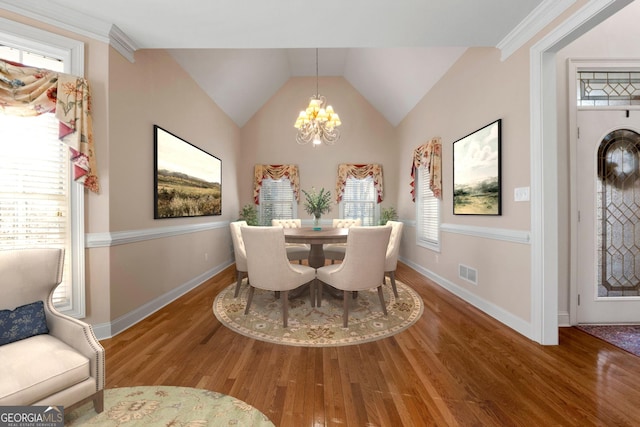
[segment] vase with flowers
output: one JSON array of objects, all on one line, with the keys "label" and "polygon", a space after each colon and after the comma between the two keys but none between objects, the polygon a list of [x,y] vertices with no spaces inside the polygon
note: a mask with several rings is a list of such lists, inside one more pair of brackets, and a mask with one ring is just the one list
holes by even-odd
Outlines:
[{"label": "vase with flowers", "polygon": [[313,186],[310,192],[302,190],[306,199],[304,205],[305,211],[314,217],[314,230],[320,230],[321,228],[319,224],[320,219],[323,214],[328,213],[331,209],[331,193],[322,188],[318,193]]}]

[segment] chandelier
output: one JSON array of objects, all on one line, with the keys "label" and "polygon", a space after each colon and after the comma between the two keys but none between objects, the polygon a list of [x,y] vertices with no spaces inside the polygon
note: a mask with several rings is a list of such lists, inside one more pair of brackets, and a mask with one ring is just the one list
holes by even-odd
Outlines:
[{"label": "chandelier", "polygon": [[303,145],[312,142],[314,148],[323,143],[332,145],[340,138],[340,133],[337,127],[341,125],[340,118],[331,105],[326,105],[326,98],[318,93],[318,50],[316,47],[316,94],[310,98],[310,102],[306,110],[301,111],[294,125],[298,131],[296,137],[297,143]]}]

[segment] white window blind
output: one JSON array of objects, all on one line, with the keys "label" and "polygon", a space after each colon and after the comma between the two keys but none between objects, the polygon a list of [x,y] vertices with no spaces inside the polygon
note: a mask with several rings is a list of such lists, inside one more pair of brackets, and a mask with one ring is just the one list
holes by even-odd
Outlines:
[{"label": "white window blind", "polygon": [[17,117],[0,114],[0,128],[2,132],[0,147],[0,249],[63,247],[66,251],[63,281],[54,294],[54,302],[58,305],[64,306],[70,303],[71,295],[69,251],[70,207],[68,194],[69,176],[69,149],[57,139],[58,123],[53,114],[45,114],[35,117]]},{"label": "white window blind", "polygon": [[428,171],[426,167],[422,166],[417,170],[417,192],[416,207],[417,211],[416,215],[417,221],[417,244],[439,251],[440,203],[431,190],[429,184],[430,179]]},{"label": "white window blind", "polygon": [[288,178],[283,178],[278,180],[274,180],[270,178],[265,178],[262,182],[262,186],[260,190],[259,216],[261,225],[271,225],[272,219],[294,219],[297,215],[297,204],[295,200],[292,186]]},{"label": "white window blind", "polygon": [[356,219],[360,218],[363,226],[370,226],[377,225],[377,219],[379,216],[379,206],[377,203],[377,193],[374,184],[373,177],[369,176],[363,179],[348,177],[345,185],[344,192],[340,206],[340,217],[347,219]]},{"label": "white window blind", "polygon": [[[84,188],[72,182],[69,161],[69,148],[58,141],[58,124],[52,113],[33,117],[19,118],[0,114],[0,207],[0,249],[28,247],[63,247],[65,251],[65,260],[62,283],[56,290],[54,301],[57,308],[70,316],[81,318],[85,316],[84,233]],[[80,76],[84,76],[84,43],[79,41],[5,19],[0,17],[0,58],[31,66],[44,68]]]}]

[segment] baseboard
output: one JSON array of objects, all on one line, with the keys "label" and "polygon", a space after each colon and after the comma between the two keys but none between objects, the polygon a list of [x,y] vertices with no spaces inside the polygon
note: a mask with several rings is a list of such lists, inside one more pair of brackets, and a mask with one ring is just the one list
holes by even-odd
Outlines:
[{"label": "baseboard", "polygon": [[532,325],[524,320],[485,300],[448,280],[417,264],[401,257],[401,261],[415,270],[419,273],[460,298],[519,333],[532,340]]},{"label": "baseboard", "polygon": [[571,327],[570,315],[569,312],[559,312],[558,315],[558,326],[561,327]]},{"label": "baseboard", "polygon": [[96,324],[92,326],[94,333],[98,340],[111,338],[129,328],[180,297],[199,286],[207,280],[214,276],[233,264],[234,260],[231,260],[221,265],[215,267],[205,272],[174,289],[122,316],[108,323]]}]

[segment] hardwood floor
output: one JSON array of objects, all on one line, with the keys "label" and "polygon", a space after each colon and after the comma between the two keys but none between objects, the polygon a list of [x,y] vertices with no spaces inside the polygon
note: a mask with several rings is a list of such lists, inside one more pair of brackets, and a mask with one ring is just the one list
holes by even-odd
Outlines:
[{"label": "hardwood floor", "polygon": [[231,395],[247,402],[264,413],[278,426],[507,426],[637,426],[640,422],[640,359],[574,328],[561,328],[559,346],[542,346],[525,338],[435,285],[405,265],[398,265],[397,278],[417,291],[425,302],[424,314],[415,325],[393,337],[361,345],[330,348],[306,348],[277,345],[253,340],[233,332],[220,324],[212,313],[212,302],[219,291],[234,282],[235,271],[233,266],[151,316],[113,338],[103,341],[107,359],[107,388],[158,384],[203,388]]}]

